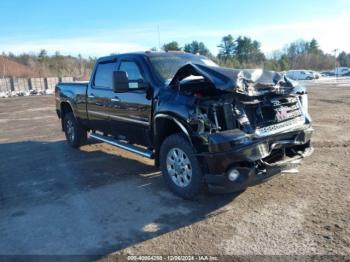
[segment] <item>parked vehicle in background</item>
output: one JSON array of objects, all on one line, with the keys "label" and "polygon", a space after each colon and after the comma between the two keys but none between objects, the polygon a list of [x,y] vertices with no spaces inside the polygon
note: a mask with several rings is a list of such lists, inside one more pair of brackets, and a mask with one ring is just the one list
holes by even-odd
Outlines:
[{"label": "parked vehicle in background", "polygon": [[272,71],[231,69],[220,67],[204,56],[169,52],[163,53],[151,52],[116,55],[102,58],[97,61],[89,83],[59,83],[55,89],[57,114],[62,121],[62,128],[70,145],[77,148],[86,141],[89,131],[92,138],[154,160],[156,166],[160,167],[164,178],[170,189],[176,194],[186,199],[194,197],[207,185],[211,192],[236,192],[263,182],[280,173],[295,173],[302,159],[312,153],[311,138],[313,131],[308,110],[307,90],[283,75]]},{"label": "parked vehicle in background", "polygon": [[314,79],[318,79],[322,76],[321,75],[319,72],[314,71],[308,71],[313,75]]},{"label": "parked vehicle in background", "polygon": [[289,70],[287,73],[287,77],[293,80],[311,80],[315,79],[315,76],[313,72],[312,71],[304,70]]},{"label": "parked vehicle in background", "polygon": [[322,73],[321,71],[321,76],[324,77],[330,77],[335,76],[334,71],[323,71]]},{"label": "parked vehicle in background", "polygon": [[338,76],[345,76],[350,74],[350,68],[346,67],[339,67],[335,69],[334,74]]}]

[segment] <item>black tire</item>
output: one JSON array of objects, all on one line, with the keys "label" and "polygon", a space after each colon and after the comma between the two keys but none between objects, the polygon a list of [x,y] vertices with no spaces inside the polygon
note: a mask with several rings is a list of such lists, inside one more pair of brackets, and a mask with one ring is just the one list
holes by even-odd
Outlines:
[{"label": "black tire", "polygon": [[73,148],[77,148],[86,143],[87,139],[87,132],[77,121],[73,113],[67,113],[64,117],[64,130],[66,138],[68,142]]},{"label": "black tire", "polygon": [[[205,183],[204,182],[203,172],[198,160],[193,149],[191,145],[188,141],[183,135],[179,134],[175,134],[166,138],[164,142],[162,143],[160,151],[160,167],[165,181],[168,186],[173,193],[185,199],[192,199],[200,193],[204,188]],[[186,156],[181,158],[183,160],[185,167],[181,168],[182,162],[177,162],[174,158],[172,153],[176,154],[176,150],[181,150],[180,153],[183,156],[182,152],[184,152]],[[168,160],[178,163],[176,167],[170,164],[168,168],[167,161]],[[191,170],[191,179],[188,179],[189,176],[188,171]],[[173,172],[172,176],[169,172]],[[186,176],[186,181],[183,180]],[[170,171],[167,171],[169,167]],[[178,172],[181,175],[177,175]],[[180,182],[180,185],[176,184]]]}]

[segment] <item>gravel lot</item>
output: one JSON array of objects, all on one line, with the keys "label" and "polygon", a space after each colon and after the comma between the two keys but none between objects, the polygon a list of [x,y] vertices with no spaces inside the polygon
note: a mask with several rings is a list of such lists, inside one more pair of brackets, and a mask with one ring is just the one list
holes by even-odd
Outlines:
[{"label": "gravel lot", "polygon": [[161,254],[294,255],[331,254],[350,256],[350,80],[335,83],[331,81],[308,82],[311,114],[314,120],[315,133],[314,138],[315,154],[305,161],[298,175],[286,175],[277,177],[267,183],[249,189],[239,195],[215,195],[205,194],[193,202],[181,200],[168,192],[157,169],[152,166],[152,162],[106,145],[92,142],[78,150],[71,149],[66,143],[54,110],[54,98],[50,96],[0,99],[0,254],[73,254],[107,256],[116,252],[124,254]]}]

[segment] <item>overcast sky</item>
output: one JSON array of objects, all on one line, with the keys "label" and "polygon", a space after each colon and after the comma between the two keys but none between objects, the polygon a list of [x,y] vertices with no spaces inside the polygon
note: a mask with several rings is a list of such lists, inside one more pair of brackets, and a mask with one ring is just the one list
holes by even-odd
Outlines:
[{"label": "overcast sky", "polygon": [[142,51],[154,47],[158,47],[158,26],[160,30],[160,43],[176,40],[181,46],[193,40],[203,41],[215,55],[218,51],[217,46],[224,35],[231,34],[235,37],[241,35],[248,36],[262,43],[262,50],[267,54],[277,49],[283,48],[286,44],[299,39],[310,40],[315,37],[324,51],[331,52],[336,48],[350,52],[350,1],[346,0],[307,0],[280,1],[224,0],[180,0],[172,1],[156,0],[152,1],[130,0],[126,1],[106,0],[62,0],[58,1],[26,0],[0,0],[0,51],[17,53],[28,52],[37,52],[41,49],[45,49],[52,53],[56,51],[66,54],[89,56],[97,56],[134,51]]}]

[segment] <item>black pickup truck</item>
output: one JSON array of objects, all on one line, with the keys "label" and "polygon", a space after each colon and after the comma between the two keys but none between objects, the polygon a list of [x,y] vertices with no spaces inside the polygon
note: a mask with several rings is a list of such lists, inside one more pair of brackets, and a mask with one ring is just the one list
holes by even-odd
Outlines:
[{"label": "black pickup truck", "polygon": [[211,192],[236,192],[265,181],[278,174],[298,172],[298,166],[303,158],[311,154],[313,150],[310,141],[312,134],[311,119],[308,113],[308,100],[306,90],[282,74],[270,71],[229,69],[220,67],[206,57],[178,52],[143,52],[109,56],[98,59],[89,82],[57,84],[55,92],[57,113],[62,123],[62,128],[70,145],[76,148],[86,142],[88,135],[92,138],[140,155],[155,160],[155,165],[159,167],[168,186],[176,194],[187,199],[194,198],[206,185]]}]

